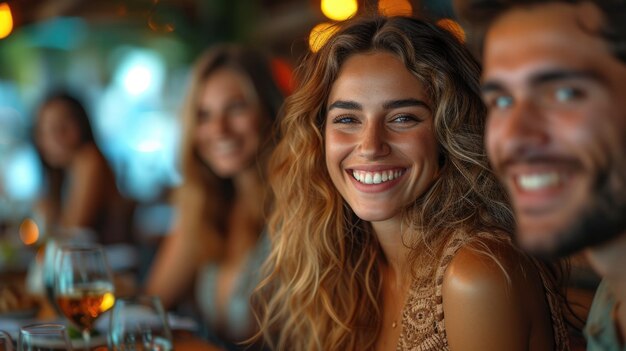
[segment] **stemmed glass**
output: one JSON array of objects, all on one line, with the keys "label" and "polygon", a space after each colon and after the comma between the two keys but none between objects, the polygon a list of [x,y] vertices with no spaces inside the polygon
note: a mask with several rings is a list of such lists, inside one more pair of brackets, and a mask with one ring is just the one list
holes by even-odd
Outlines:
[{"label": "stemmed glass", "polygon": [[109,346],[112,351],[169,351],[173,349],[172,344],[172,337],[168,322],[160,300],[157,296],[139,296],[130,298],[122,298],[118,299],[114,307],[110,318],[109,339]]},{"label": "stemmed glass", "polygon": [[71,344],[70,342],[64,326],[59,324],[35,324],[33,325],[25,326],[21,328],[19,337],[18,346],[18,351],[41,351],[64,350],[72,350]]},{"label": "stemmed glass", "polygon": [[13,344],[12,340],[10,336],[7,332],[3,331],[0,330],[0,351],[13,351]]},{"label": "stemmed glass", "polygon": [[89,350],[90,336],[96,319],[102,314],[111,308],[115,303],[113,279],[103,251],[102,246],[91,244],[84,245],[76,244],[77,245],[62,246],[57,261],[55,279],[55,294],[57,305],[63,314],[82,332],[85,348]]}]

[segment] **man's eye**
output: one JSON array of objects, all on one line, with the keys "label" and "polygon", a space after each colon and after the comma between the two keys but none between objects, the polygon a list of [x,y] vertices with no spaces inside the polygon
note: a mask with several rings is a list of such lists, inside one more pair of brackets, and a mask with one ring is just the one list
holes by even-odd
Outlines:
[{"label": "man's eye", "polygon": [[493,104],[494,107],[500,109],[504,109],[509,107],[512,106],[513,102],[513,98],[509,96],[503,95],[504,96],[499,96],[494,99]]},{"label": "man's eye", "polygon": [[557,102],[566,102],[574,100],[582,96],[583,95],[581,91],[575,88],[571,87],[561,87],[556,89],[554,93],[554,97]]}]

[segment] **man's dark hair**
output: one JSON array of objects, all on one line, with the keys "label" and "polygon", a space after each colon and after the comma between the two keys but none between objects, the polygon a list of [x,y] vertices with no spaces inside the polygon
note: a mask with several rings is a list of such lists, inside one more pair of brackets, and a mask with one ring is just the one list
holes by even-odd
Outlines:
[{"label": "man's dark hair", "polygon": [[596,5],[604,15],[604,25],[597,34],[605,39],[613,51],[614,56],[626,64],[626,0],[454,0],[455,11],[461,22],[468,31],[468,45],[477,58],[481,59],[484,36],[493,22],[502,15],[512,9],[552,3],[559,3],[574,4],[588,2]]}]

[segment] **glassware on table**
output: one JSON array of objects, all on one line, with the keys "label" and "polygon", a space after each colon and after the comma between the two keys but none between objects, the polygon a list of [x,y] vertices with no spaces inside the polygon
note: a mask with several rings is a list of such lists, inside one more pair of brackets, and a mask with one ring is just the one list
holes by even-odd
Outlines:
[{"label": "glassware on table", "polygon": [[168,321],[166,315],[159,298],[155,296],[139,296],[130,298],[119,298],[113,308],[110,318],[110,324],[108,341],[110,350],[117,351],[169,351],[173,349],[172,337]]},{"label": "glassware on table", "polygon": [[46,241],[43,259],[42,270],[44,292],[47,299],[50,304],[58,314],[62,313],[56,302],[55,295],[56,268],[58,264],[57,261],[60,256],[59,254],[60,250],[58,239],[51,238]]},{"label": "glassware on table", "polygon": [[42,351],[65,350],[72,350],[71,344],[68,337],[65,326],[58,324],[33,324],[20,328],[18,347],[18,351]]},{"label": "glassware on table", "polygon": [[91,230],[87,228],[54,228],[49,231],[45,246],[42,268],[43,291],[48,301],[58,315],[63,313],[58,307],[55,295],[56,274],[60,250],[63,245],[73,245],[90,243],[95,240],[95,233]]},{"label": "glassware on table", "polygon": [[4,331],[0,330],[0,351],[13,351],[13,343],[12,339],[8,333]]},{"label": "glassware on table", "polygon": [[66,318],[81,331],[86,349],[90,347],[90,336],[97,318],[112,307],[115,303],[113,279],[102,247],[94,244],[75,244],[73,245],[63,245],[60,249],[55,268],[55,284],[54,288],[56,301],[58,307]]}]

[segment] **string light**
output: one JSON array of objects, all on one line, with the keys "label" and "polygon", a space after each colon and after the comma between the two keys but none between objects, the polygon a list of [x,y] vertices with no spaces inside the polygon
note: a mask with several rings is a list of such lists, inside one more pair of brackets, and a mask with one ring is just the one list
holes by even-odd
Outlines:
[{"label": "string light", "polygon": [[358,9],[358,5],[356,0],[321,0],[321,10],[325,16],[332,20],[339,21],[345,20],[355,15]]},{"label": "string light", "polygon": [[378,0],[378,10],[381,15],[390,17],[395,16],[412,16],[413,12],[413,8],[411,4],[408,0]]},{"label": "string light", "polygon": [[10,7],[9,7],[8,3],[0,3],[0,39],[4,39],[12,32],[13,28],[13,18]]}]

